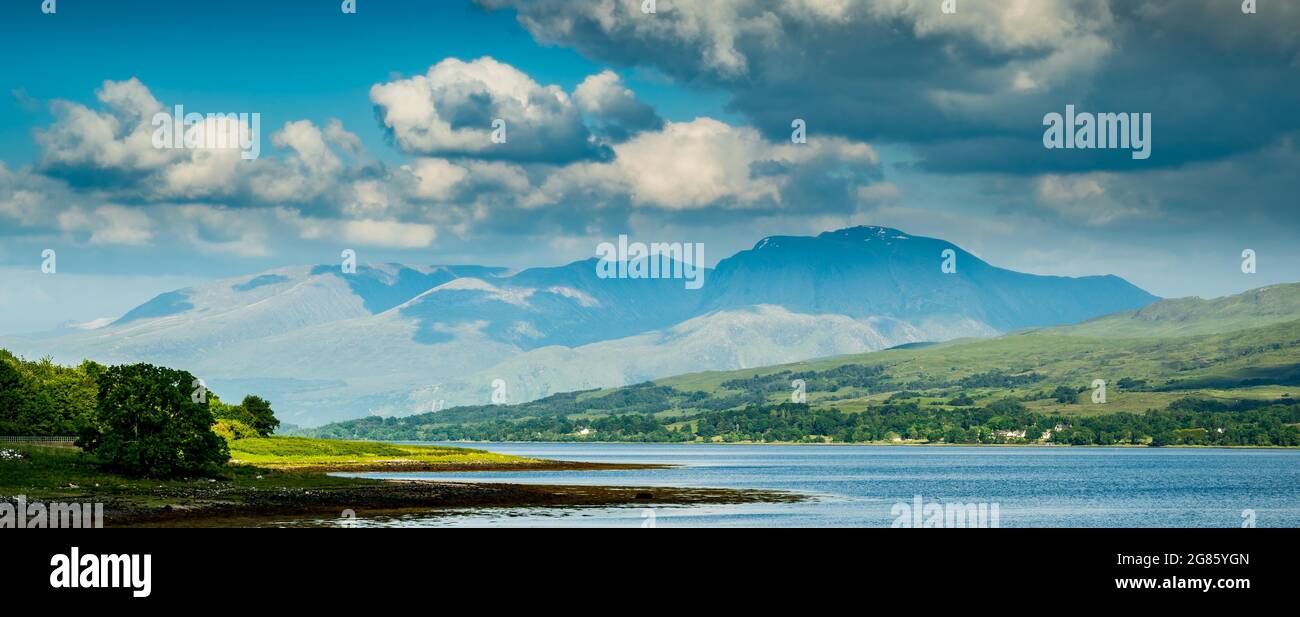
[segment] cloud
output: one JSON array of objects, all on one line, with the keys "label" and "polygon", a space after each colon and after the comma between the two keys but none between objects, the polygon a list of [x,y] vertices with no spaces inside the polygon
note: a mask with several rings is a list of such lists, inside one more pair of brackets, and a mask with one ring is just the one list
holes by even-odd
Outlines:
[{"label": "cloud", "polygon": [[616,164],[628,182],[636,203],[674,209],[720,206],[729,207],[767,206],[772,207],[800,207],[800,196],[785,192],[812,166],[827,160],[857,170],[858,175],[849,177],[863,184],[869,183],[879,161],[873,149],[861,144],[850,144],[841,140],[816,141],[810,144],[771,144],[754,129],[730,126],[712,119],[698,119],[688,123],[669,123],[662,131],[644,134],[617,148]]},{"label": "cloud", "polygon": [[272,252],[270,240],[273,229],[266,224],[267,218],[264,212],[248,212],[221,207],[201,204],[190,204],[177,207],[169,212],[173,230],[201,252],[211,254],[222,254],[248,258],[269,256]]},{"label": "cloud", "polygon": [[[271,149],[250,162],[225,149],[155,150],[150,139],[152,112],[167,109],[140,81],[108,82],[98,91],[99,109],[61,102],[54,123],[40,133],[44,159],[35,169],[13,172],[0,166],[0,215],[22,221],[25,226],[94,246],[160,245],[189,247],[200,253],[254,258],[269,257],[293,243],[351,245],[415,251],[441,243],[464,247],[483,241],[592,236],[627,229],[634,212],[644,213],[638,223],[726,220],[725,212],[847,213],[891,195],[891,188],[872,188],[883,180],[878,154],[867,144],[820,134],[802,145],[768,138],[757,130],[708,118],[668,123],[634,95],[612,71],[588,76],[570,96],[557,87],[543,87],[513,67],[486,58],[468,62],[446,59],[421,76],[376,85],[371,94],[396,142],[421,153],[393,166],[369,156],[358,138],[334,119],[323,126],[307,120],[287,121],[270,135]],[[536,158],[467,146],[483,134],[481,128],[454,125],[481,102],[490,114],[506,113],[511,143],[546,150],[548,156]],[[558,148],[547,136],[575,137]]]},{"label": "cloud", "polygon": [[105,81],[95,95],[105,108],[99,112],[80,104],[61,100],[52,102],[50,110],[56,121],[49,127],[35,132],[36,143],[42,148],[39,166],[45,172],[58,176],[78,177],[76,171],[87,170],[98,172],[145,172],[157,169],[176,159],[178,151],[155,149],[152,144],[152,127],[147,123],[153,114],[163,110],[162,106],[137,78],[121,82]]},{"label": "cloud", "polygon": [[736,127],[714,119],[698,118],[689,122],[666,122],[661,130],[644,132],[629,141],[614,146],[616,155],[611,162],[574,164],[546,174],[522,203],[529,218],[543,218],[551,214],[568,212],[574,223],[565,227],[571,233],[589,233],[594,230],[626,228],[635,216],[643,226],[689,221],[709,225],[735,219],[739,210],[751,216],[781,212],[802,215],[830,212],[851,213],[864,203],[858,192],[881,181],[882,174],[877,153],[868,145],[829,137],[802,144],[772,142],[750,127]]},{"label": "cloud", "polygon": [[[655,15],[642,14],[638,0],[477,0],[487,8],[515,10],[519,22],[539,41],[571,47],[592,59],[626,67],[648,67],[687,84],[729,92],[729,108],[746,116],[771,139],[780,138],[794,117],[806,119],[809,130],[864,141],[908,144],[923,169],[939,172],[1025,174],[1146,169],[1221,158],[1268,147],[1281,135],[1300,129],[1300,80],[1294,79],[1300,63],[1300,4],[1272,3],[1258,15],[1241,15],[1238,3],[1209,0],[1010,0],[998,2],[958,2],[957,14],[943,15],[938,0],[734,0],[726,2],[659,2]],[[1062,110],[1067,103],[1093,111],[1153,113],[1155,126],[1155,154],[1142,164],[1105,151],[1044,151],[1041,144],[1043,114]]]},{"label": "cloud", "polygon": [[92,245],[115,245],[136,246],[148,244],[154,235],[152,222],[149,216],[144,212],[118,205],[111,204],[98,207],[90,211],[74,208],[64,211],[58,215],[58,225],[65,232],[89,232],[88,242]]},{"label": "cloud", "polygon": [[1134,217],[1158,217],[1158,207],[1152,207],[1148,200],[1132,194],[1117,198],[1114,194],[1113,175],[1102,173],[1069,176],[1051,174],[1035,178],[1035,195],[1037,203],[1057,213],[1070,222],[1078,222],[1092,226],[1102,226]]},{"label": "cloud", "polygon": [[344,222],[344,237],[348,240],[362,245],[409,249],[428,247],[435,239],[435,230],[431,225],[404,223],[390,221],[361,220]]},{"label": "cloud", "polygon": [[34,229],[49,229],[55,226],[54,213],[49,210],[50,203],[61,203],[71,205],[76,198],[64,183],[23,169],[15,171],[9,169],[5,163],[0,160],[0,220],[7,224],[0,225],[0,236],[19,232],[19,228]]},{"label": "cloud", "polygon": [[323,242],[352,242],[373,246],[412,248],[429,246],[437,235],[426,207],[435,200],[448,198],[456,181],[469,174],[468,168],[435,165],[434,159],[418,159],[410,166],[388,167],[371,158],[357,136],[332,119],[323,128],[308,120],[288,121],[269,136],[278,153],[253,160],[242,160],[237,149],[208,147],[208,138],[220,131],[252,130],[234,118],[206,117],[196,148],[162,149],[153,147],[153,113],[172,111],[156,99],[145,85],[134,78],[122,82],[106,81],[96,93],[100,106],[96,109],[65,101],[53,102],[54,122],[35,133],[42,154],[35,167],[12,171],[0,162],[0,219],[15,222],[29,233],[40,232],[90,246],[140,246],[158,241],[187,244],[202,253],[261,258],[275,253],[279,229],[298,221],[320,221],[313,232],[299,235]]},{"label": "cloud", "polygon": [[470,175],[469,169],[452,163],[444,159],[430,158],[419,158],[402,167],[416,178],[416,185],[413,192],[418,197],[439,201],[451,199],[455,193],[454,188]]},{"label": "cloud", "polygon": [[638,100],[632,91],[624,86],[620,77],[612,71],[606,70],[597,74],[589,76],[575,88],[574,99],[583,112],[595,117],[598,123],[596,133],[616,142],[621,142],[643,131],[661,129],[664,123],[652,107]]},{"label": "cloud", "polygon": [[[468,62],[450,57],[431,67],[426,74],[372,86],[370,96],[381,122],[401,149],[408,153],[561,164],[575,161],[606,158],[609,152],[600,146],[585,124],[569,96],[558,86],[542,86],[512,66],[485,57]],[[499,119],[505,122],[505,143],[493,142],[494,122]]]}]

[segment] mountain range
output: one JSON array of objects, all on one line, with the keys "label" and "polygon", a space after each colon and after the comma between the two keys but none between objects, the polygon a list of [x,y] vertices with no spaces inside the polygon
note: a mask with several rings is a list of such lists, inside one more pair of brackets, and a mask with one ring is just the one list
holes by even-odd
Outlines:
[{"label": "mountain range", "polygon": [[362,418],[296,431],[314,437],[392,441],[617,441],[680,442],[743,441],[974,443],[1040,443],[1048,431],[1059,433],[1052,442],[1093,445],[1146,444],[1300,446],[1300,284],[1282,284],[1209,300],[1190,298],[1167,300],[1074,325],[1020,331],[993,338],[904,345],[892,349],[738,370],[686,374],[620,387],[562,393],[518,405],[473,405],[397,418]]},{"label": "mountain range", "polygon": [[[459,405],[529,401],[560,392],[624,385],[688,372],[739,369],[878,350],[909,343],[991,336],[1020,329],[1069,324],[1123,311],[1138,311],[1159,299],[1116,276],[1065,277],[1032,275],[995,267],[949,242],[866,225],[812,236],[773,236],[723,260],[706,273],[704,289],[688,290],[680,279],[610,279],[598,277],[595,258],[561,266],[518,270],[480,266],[371,265],[346,274],[336,265],[289,267],[231,279],[211,281],[159,295],[115,320],[29,337],[0,339],[0,346],[29,357],[49,356],[64,364],[90,358],[103,363],[147,362],[188,369],[227,399],[254,392],[273,400],[282,419],[302,426],[371,415],[407,415]],[[940,268],[946,258],[956,271]]]}]

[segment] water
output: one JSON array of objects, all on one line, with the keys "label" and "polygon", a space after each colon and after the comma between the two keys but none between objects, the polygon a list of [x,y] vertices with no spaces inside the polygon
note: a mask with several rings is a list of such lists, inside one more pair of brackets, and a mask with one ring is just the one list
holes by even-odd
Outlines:
[{"label": "water", "polygon": [[899,516],[895,504],[911,505],[917,494],[925,501],[997,504],[1000,527],[1241,527],[1245,510],[1252,510],[1259,527],[1300,527],[1300,450],[1271,450],[1108,448],[1040,448],[841,446],[673,445],[511,443],[475,445],[494,452],[573,461],[676,464],[679,468],[620,471],[346,474],[372,478],[421,478],[448,481],[775,489],[806,494],[812,499],[802,503],[642,508],[638,506],[580,509],[490,509],[446,515],[423,515],[357,521],[362,525],[427,526],[643,526],[653,517],[654,526],[889,527]]}]

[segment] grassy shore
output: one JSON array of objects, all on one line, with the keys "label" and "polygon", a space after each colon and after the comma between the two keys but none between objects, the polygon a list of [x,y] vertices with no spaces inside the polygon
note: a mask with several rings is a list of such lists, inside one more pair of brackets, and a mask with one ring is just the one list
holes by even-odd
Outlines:
[{"label": "grassy shore", "polygon": [[488,507],[581,507],[635,505],[645,506],[790,501],[798,497],[777,492],[733,490],[535,485],[459,482],[385,481],[331,476],[325,471],[398,471],[431,470],[442,471],[604,469],[628,468],[633,466],[605,466],[508,456],[474,449],[276,437],[232,442],[232,454],[237,461],[225,466],[217,476],[161,480],[123,476],[101,470],[92,459],[73,446],[0,443],[0,448],[19,452],[19,458],[0,460],[0,501],[13,501],[20,495],[33,502],[104,503],[106,526],[195,526],[258,525],[273,521],[338,519],[346,509],[362,517],[418,512],[449,512]]},{"label": "grassy shore", "polygon": [[395,444],[380,442],[354,441],[279,436],[264,438],[242,439],[230,443],[232,463],[253,465],[267,469],[322,472],[341,471],[359,472],[370,471],[535,471],[640,469],[662,467],[658,465],[584,463],[520,457],[461,447]]}]

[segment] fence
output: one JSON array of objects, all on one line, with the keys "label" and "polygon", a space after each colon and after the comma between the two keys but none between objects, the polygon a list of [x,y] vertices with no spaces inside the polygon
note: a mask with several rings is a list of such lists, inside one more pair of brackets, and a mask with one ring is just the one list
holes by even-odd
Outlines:
[{"label": "fence", "polygon": [[71,444],[76,441],[77,437],[63,436],[8,436],[0,435],[0,443],[46,443]]}]

